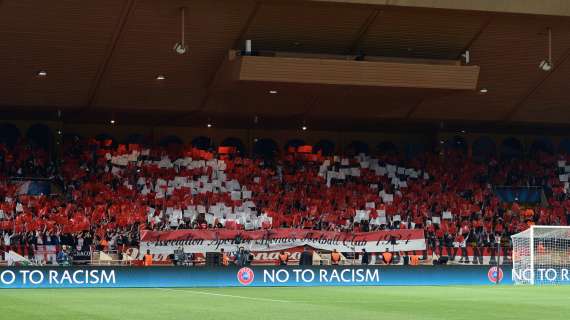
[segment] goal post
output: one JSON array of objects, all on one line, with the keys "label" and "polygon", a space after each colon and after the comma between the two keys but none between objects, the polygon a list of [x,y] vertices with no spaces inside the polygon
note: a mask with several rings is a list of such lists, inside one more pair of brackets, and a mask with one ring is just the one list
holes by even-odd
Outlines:
[{"label": "goal post", "polygon": [[570,226],[531,226],[529,229],[511,236],[513,248],[512,253],[512,259],[513,265],[512,276],[514,284],[528,284],[532,285],[553,284],[570,284]]}]

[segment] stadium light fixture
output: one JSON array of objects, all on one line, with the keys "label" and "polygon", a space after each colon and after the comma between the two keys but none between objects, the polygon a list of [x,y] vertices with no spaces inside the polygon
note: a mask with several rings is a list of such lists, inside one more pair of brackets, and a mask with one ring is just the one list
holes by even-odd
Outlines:
[{"label": "stadium light fixture", "polygon": [[306,124],[306,119],[303,119],[301,129],[302,131],[306,131],[308,128]]},{"label": "stadium light fixture", "polygon": [[279,92],[276,90],[269,90],[269,93],[272,94],[276,94]]},{"label": "stadium light fixture", "polygon": [[542,60],[539,64],[539,68],[543,71],[547,72],[551,71],[553,66],[552,65],[548,60]]},{"label": "stadium light fixture", "polygon": [[176,43],[173,48],[173,49],[177,54],[182,55],[186,53],[188,49],[188,48],[185,43],[185,7],[183,7],[179,10],[181,10],[181,41]]},{"label": "stadium light fixture", "polygon": [[46,77],[47,75],[47,71],[43,70],[41,70],[37,72],[36,75],[40,77]]},{"label": "stadium light fixture", "polygon": [[167,76],[163,75],[160,74],[156,76],[156,80],[164,80],[167,78],[165,77]]},{"label": "stadium light fixture", "polygon": [[552,70],[553,69],[552,54],[552,32],[551,28],[547,28],[548,36],[548,58],[543,60],[539,63],[539,68],[543,71],[548,72]]},{"label": "stadium light fixture", "polygon": [[470,64],[471,57],[470,56],[470,52],[471,51],[467,50],[465,52],[461,54],[461,58],[463,58],[465,64]]},{"label": "stadium light fixture", "polygon": [[245,52],[244,50],[245,55],[252,55],[252,40],[248,39],[247,39],[245,43]]}]

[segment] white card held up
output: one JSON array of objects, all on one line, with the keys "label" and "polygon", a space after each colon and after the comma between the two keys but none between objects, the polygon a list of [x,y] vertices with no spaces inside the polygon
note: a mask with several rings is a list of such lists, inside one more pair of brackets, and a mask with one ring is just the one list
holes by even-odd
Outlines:
[{"label": "white card held up", "polygon": [[384,194],[382,197],[383,202],[388,203],[389,203],[393,202],[393,198],[394,198],[393,194]]}]

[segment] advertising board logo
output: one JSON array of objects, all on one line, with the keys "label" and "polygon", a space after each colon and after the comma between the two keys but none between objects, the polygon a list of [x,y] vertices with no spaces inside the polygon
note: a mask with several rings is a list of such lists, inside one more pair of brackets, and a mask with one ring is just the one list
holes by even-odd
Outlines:
[{"label": "advertising board logo", "polygon": [[495,266],[490,268],[487,275],[490,282],[494,283],[501,282],[503,278],[504,274],[502,269]]},{"label": "advertising board logo", "polygon": [[238,281],[243,285],[248,285],[252,283],[254,279],[254,274],[253,270],[247,267],[244,267],[238,270],[237,277]]}]

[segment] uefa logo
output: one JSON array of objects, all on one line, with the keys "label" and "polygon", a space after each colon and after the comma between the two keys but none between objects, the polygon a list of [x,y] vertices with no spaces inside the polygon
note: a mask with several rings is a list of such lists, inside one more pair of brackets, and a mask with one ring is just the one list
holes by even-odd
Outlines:
[{"label": "uefa logo", "polygon": [[253,270],[247,267],[243,267],[238,271],[237,276],[238,281],[243,285],[248,285],[252,283],[254,279],[254,274]]},{"label": "uefa logo", "polygon": [[503,277],[503,272],[501,268],[497,268],[496,266],[490,268],[487,275],[488,275],[488,279],[493,283],[497,283],[502,281]]}]

